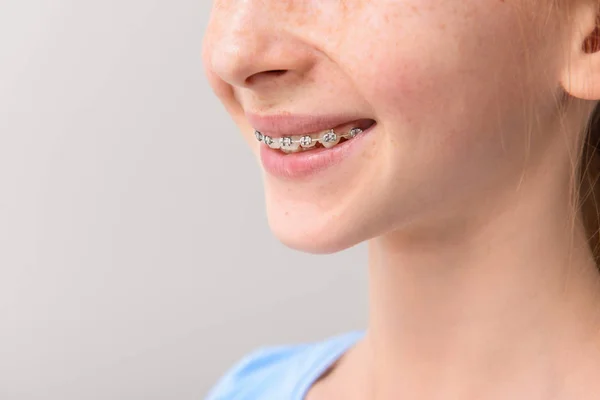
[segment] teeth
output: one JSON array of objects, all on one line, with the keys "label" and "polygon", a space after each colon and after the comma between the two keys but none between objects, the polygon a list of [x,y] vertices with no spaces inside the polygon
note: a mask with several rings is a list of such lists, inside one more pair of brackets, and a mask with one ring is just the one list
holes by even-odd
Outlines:
[{"label": "teeth", "polygon": [[351,129],[345,134],[338,134],[332,129],[329,130],[317,135],[288,136],[279,138],[274,138],[255,130],[255,136],[258,141],[264,143],[273,149],[279,149],[286,153],[292,153],[309,150],[315,147],[319,142],[326,148],[330,148],[338,144],[342,138],[352,139],[364,131],[360,128],[356,127]]},{"label": "teeth", "polygon": [[363,132],[364,131],[360,128],[354,128],[350,130],[348,134],[349,138],[353,138],[359,134]]},{"label": "teeth", "polygon": [[315,146],[317,142],[318,141],[314,139],[310,136],[308,135],[304,135],[306,136],[303,136],[299,139],[301,147],[304,148],[310,148]]},{"label": "teeth", "polygon": [[339,143],[340,139],[340,137],[335,133],[333,129],[332,130],[325,132],[320,139],[320,141],[323,145],[324,147],[329,148],[330,148],[334,146]]},{"label": "teeth", "polygon": [[299,149],[300,144],[298,140],[298,137],[282,137],[284,138],[280,138],[280,148],[284,151],[288,152],[292,152]]},{"label": "teeth", "polygon": [[280,140],[276,139],[271,138],[273,137],[268,136],[264,136],[263,142],[264,141],[265,145],[266,143],[270,148],[275,149],[279,149],[280,147]]}]

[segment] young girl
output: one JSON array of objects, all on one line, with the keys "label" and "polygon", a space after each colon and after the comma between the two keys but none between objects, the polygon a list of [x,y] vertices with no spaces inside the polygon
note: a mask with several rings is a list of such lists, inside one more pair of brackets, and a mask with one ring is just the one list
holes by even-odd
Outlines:
[{"label": "young girl", "polygon": [[305,400],[519,399],[592,400],[600,399],[600,275],[597,268],[598,214],[595,195],[599,152],[595,147],[600,125],[594,122],[594,110],[600,98],[600,0],[216,0],[205,40],[204,57],[208,79],[262,165],[269,223],[275,235],[289,247],[312,253],[332,253],[369,241],[370,311],[368,328],[315,343],[267,349],[252,353],[226,373],[207,398],[214,400],[250,399]]}]

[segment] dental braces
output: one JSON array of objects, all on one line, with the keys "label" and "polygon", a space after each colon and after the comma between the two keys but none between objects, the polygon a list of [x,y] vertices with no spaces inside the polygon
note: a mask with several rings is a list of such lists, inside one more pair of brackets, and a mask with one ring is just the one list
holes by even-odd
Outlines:
[{"label": "dental braces", "polygon": [[264,134],[257,130],[255,130],[255,136],[258,141],[264,143],[272,148],[290,148],[294,147],[294,144],[298,144],[305,149],[313,146],[320,142],[322,144],[327,144],[334,143],[342,138],[351,139],[364,131],[360,128],[354,128],[349,130],[347,134],[337,134],[332,128],[319,138],[314,138],[309,135],[304,135],[295,140],[289,136],[278,138],[274,138]]}]

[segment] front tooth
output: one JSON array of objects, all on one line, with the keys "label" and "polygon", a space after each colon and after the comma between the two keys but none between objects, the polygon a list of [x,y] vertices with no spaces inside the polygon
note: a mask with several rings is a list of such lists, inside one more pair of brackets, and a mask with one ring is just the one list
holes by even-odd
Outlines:
[{"label": "front tooth", "polygon": [[292,145],[291,147],[292,151],[296,152],[299,151],[299,150],[301,146],[300,139],[301,141],[301,136],[293,136],[292,139]]},{"label": "front tooth", "polygon": [[284,138],[280,138],[280,146],[282,150],[293,151],[297,150],[300,146],[299,139],[299,137],[282,137]]},{"label": "front tooth", "polygon": [[326,132],[321,136],[320,140],[322,144],[325,148],[330,148],[334,146],[339,143],[340,139],[340,137],[335,133],[333,129]]},{"label": "front tooth", "polygon": [[300,141],[300,146],[305,149],[310,148],[315,146],[317,142],[318,141],[309,135],[305,135],[301,137],[300,136],[299,143]]}]

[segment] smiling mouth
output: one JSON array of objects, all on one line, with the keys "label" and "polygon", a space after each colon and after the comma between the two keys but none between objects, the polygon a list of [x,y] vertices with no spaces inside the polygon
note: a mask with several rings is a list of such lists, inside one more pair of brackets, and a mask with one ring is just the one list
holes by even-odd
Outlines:
[{"label": "smiling mouth", "polygon": [[273,137],[266,135],[255,129],[255,137],[262,144],[272,149],[279,150],[285,153],[295,153],[313,150],[319,148],[331,148],[347,140],[351,140],[373,126],[377,122],[371,119],[363,119],[347,123],[328,130],[315,133],[295,136]]}]

